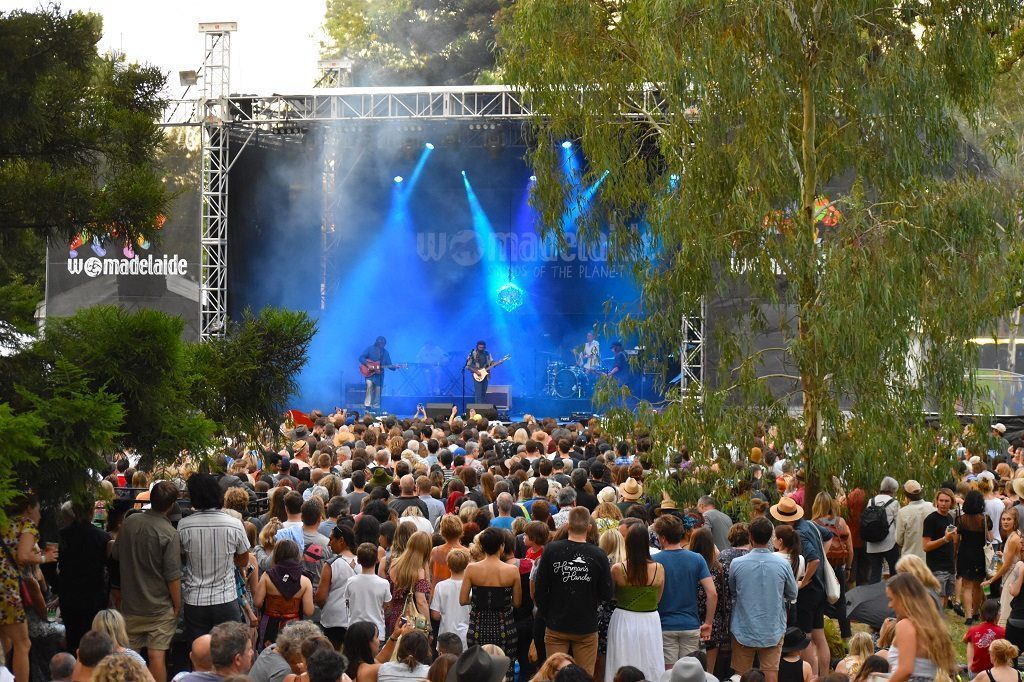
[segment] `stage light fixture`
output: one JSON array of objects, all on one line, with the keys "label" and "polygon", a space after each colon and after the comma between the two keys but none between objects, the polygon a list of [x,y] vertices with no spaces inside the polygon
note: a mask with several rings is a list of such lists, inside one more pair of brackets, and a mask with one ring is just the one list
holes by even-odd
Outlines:
[{"label": "stage light fixture", "polygon": [[464,177],[466,177],[466,171],[462,169],[461,174]]},{"label": "stage light fixture", "polygon": [[573,144],[572,142],[567,140],[562,143],[562,148],[567,150],[572,148]]},{"label": "stage light fixture", "polygon": [[525,297],[524,291],[518,286],[510,281],[498,289],[497,294],[497,301],[499,306],[507,312],[513,312],[523,305]]},{"label": "stage light fixture", "polygon": [[534,183],[538,182],[537,181],[537,176],[535,175],[531,175],[529,178],[529,182]]},{"label": "stage light fixture", "polygon": [[404,180],[403,176],[399,175],[398,175],[394,177],[394,182],[397,184],[401,184]]},{"label": "stage light fixture", "polygon": [[432,143],[428,142],[424,145],[427,150],[432,150],[434,149],[434,145]]}]

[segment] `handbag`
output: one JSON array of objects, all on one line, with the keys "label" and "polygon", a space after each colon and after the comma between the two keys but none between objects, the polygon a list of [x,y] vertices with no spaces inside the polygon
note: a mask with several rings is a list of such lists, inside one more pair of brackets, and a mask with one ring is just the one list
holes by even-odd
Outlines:
[{"label": "handbag", "polygon": [[[824,571],[825,592],[826,598],[829,604],[835,604],[839,599],[841,595],[841,587],[831,564],[824,558],[820,563],[819,568]],[[822,556],[825,556],[822,538],[821,531],[817,524],[813,524],[819,536],[819,544]]]},{"label": "handbag", "polygon": [[986,542],[983,548],[986,571],[986,578],[992,578],[998,569],[999,562],[996,558],[995,549],[992,542]]},{"label": "handbag", "polygon": [[[27,615],[30,610],[36,612],[44,621],[47,616],[47,606],[40,587],[34,578],[27,578],[23,577],[18,563],[14,557],[10,549],[4,541],[0,538],[0,545],[2,545],[4,553],[18,577],[19,589],[22,605]],[[41,598],[38,602],[34,597],[32,587],[35,586],[35,591],[39,593]],[[28,580],[32,581],[33,585],[31,587]]]},{"label": "handbag", "polygon": [[403,609],[401,613],[401,617],[418,630],[429,636],[430,632],[430,628],[426,618],[419,610],[416,605],[415,598],[415,589],[413,588],[408,591]]}]

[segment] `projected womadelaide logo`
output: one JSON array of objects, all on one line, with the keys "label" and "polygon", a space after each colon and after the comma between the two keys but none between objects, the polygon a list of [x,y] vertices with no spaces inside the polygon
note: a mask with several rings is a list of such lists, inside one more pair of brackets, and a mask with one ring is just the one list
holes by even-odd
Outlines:
[{"label": "projected womadelaide logo", "polygon": [[[69,256],[67,262],[67,272],[72,275],[85,275],[92,278],[102,275],[140,275],[145,276],[186,275],[188,270],[188,261],[176,254],[157,256],[150,254],[140,258],[135,252],[136,246],[143,250],[149,250],[152,244],[140,238],[135,244],[125,242],[120,251],[120,258],[116,254],[108,258],[108,251],[112,245],[107,237],[83,232],[75,237],[69,245]],[[87,245],[93,255],[81,259],[79,250]],[[158,230],[164,224],[162,215],[157,225]]]},{"label": "projected womadelaide logo", "polygon": [[425,262],[437,262],[448,260],[461,267],[472,267],[482,263],[504,263],[510,261],[521,266],[535,265],[539,270],[534,274],[541,275],[544,266],[578,266],[573,272],[576,277],[620,277],[618,269],[608,265],[608,248],[606,239],[602,238],[595,243],[585,243],[578,240],[575,234],[565,234],[565,243],[561,247],[553,237],[543,238],[537,233],[495,232],[483,239],[471,229],[454,232],[422,232],[417,234],[417,255]]}]

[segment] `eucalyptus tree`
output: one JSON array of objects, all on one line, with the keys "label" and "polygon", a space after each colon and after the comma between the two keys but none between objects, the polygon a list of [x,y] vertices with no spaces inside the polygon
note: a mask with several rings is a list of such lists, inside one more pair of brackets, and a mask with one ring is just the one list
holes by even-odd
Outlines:
[{"label": "eucalyptus tree", "polygon": [[[595,209],[568,227],[584,240],[608,239],[610,257],[630,265],[643,294],[622,320],[620,331],[660,354],[680,346],[680,319],[699,312],[701,300],[717,310],[714,365],[707,369],[703,395],[689,394],[661,413],[614,411],[609,428],[644,430],[655,436],[655,459],[682,445],[717,471],[756,442],[758,430],[772,424],[780,430],[765,439],[799,444],[811,491],[840,475],[846,483],[875,486],[882,471],[930,482],[949,475],[949,447],[960,433],[955,410],[979,405],[973,373],[976,352],[968,340],[1016,302],[1020,242],[1015,193],[982,154],[1007,152],[1005,145],[979,150],[965,143],[965,133],[981,126],[1022,17],[1020,3],[1008,0],[715,0],[709,1],[518,0],[499,26],[501,65],[508,81],[522,88],[539,114],[534,122],[539,142],[531,153],[539,180],[534,199],[546,230],[564,235],[562,214],[573,189],[563,180],[557,140],[576,138],[588,161],[584,183],[603,179]],[[921,414],[937,411],[941,428],[927,428]],[[714,477],[723,489],[731,475]]]}]

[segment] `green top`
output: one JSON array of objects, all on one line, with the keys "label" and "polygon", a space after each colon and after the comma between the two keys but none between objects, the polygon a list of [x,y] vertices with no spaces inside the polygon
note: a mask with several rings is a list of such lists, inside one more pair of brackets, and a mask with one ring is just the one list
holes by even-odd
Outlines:
[{"label": "green top", "polygon": [[625,585],[616,587],[617,608],[635,612],[652,612],[658,610],[658,587],[654,585],[635,586]]}]

